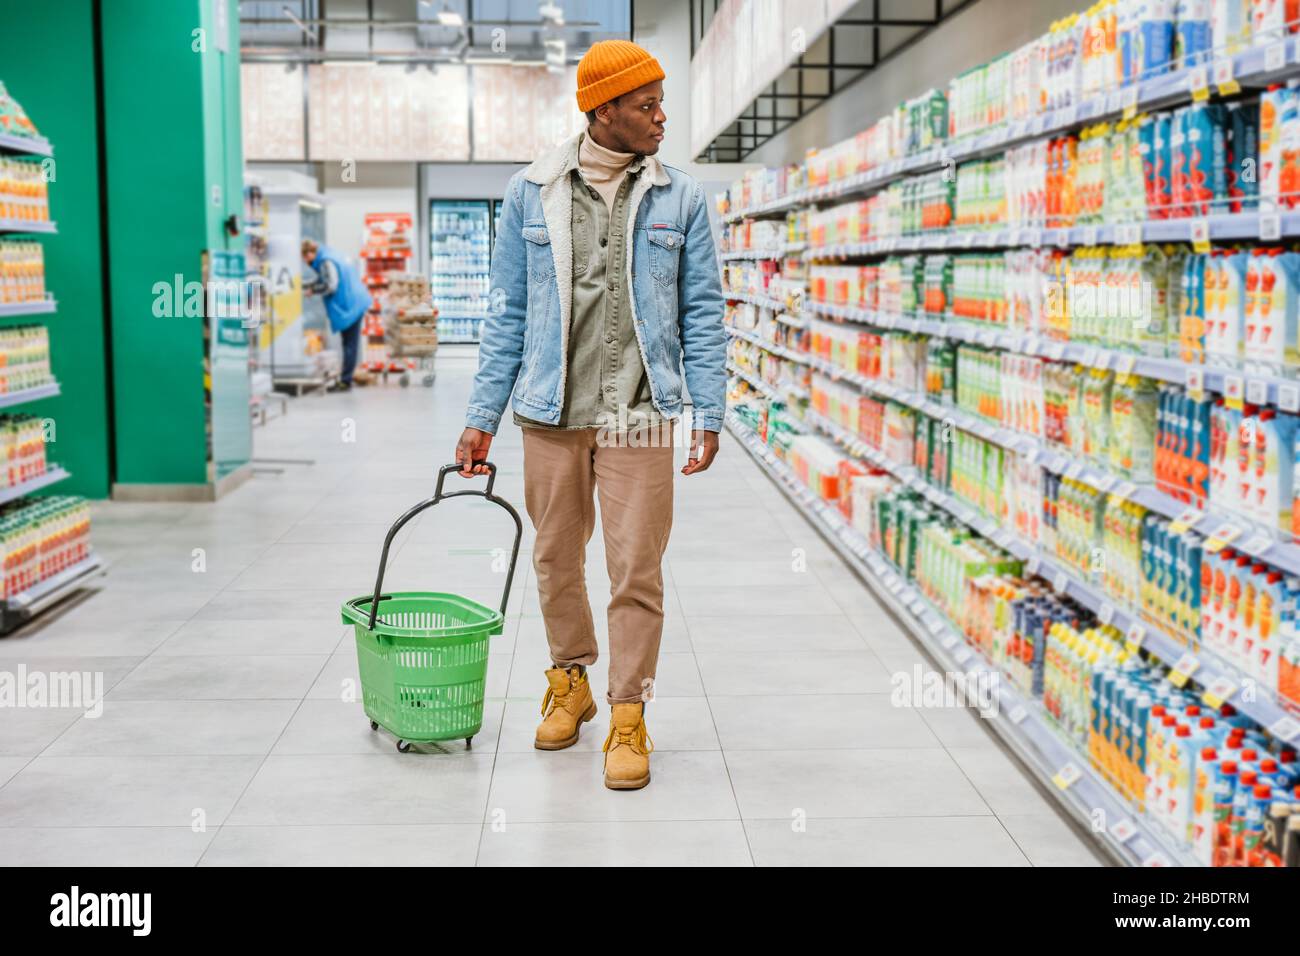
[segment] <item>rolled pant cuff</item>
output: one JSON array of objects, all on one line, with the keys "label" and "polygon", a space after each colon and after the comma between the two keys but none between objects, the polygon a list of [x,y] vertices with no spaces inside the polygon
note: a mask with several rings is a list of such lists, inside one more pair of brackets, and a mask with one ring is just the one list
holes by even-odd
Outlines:
[{"label": "rolled pant cuff", "polygon": [[607,694],[607,703],[611,705],[615,704],[632,703],[639,703],[644,701],[643,695],[639,694],[629,697],[620,698]]}]

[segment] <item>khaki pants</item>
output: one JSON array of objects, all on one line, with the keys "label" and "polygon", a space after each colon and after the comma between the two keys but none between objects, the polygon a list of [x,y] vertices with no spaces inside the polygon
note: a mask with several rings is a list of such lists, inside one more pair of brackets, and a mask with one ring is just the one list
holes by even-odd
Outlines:
[{"label": "khaki pants", "polygon": [[557,430],[523,427],[525,503],[536,532],[533,562],[551,656],[555,666],[590,665],[598,659],[598,647],[585,582],[586,547],[596,525],[593,491],[598,494],[611,590],[608,615],[610,665],[608,703],[640,702],[655,678],[664,615],[662,561],[671,528],[673,488],[673,444],[670,440],[649,448],[597,444],[597,429]]}]

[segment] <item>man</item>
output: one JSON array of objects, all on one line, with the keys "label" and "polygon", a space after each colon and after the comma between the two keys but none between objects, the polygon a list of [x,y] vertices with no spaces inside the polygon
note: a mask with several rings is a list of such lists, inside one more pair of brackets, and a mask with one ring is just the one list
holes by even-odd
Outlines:
[{"label": "man", "polygon": [[304,262],[317,272],[318,280],[307,288],[307,294],[322,294],[331,329],[340,335],[343,351],[340,381],[331,387],[329,391],[349,391],[352,386],[353,376],[358,357],[362,319],[372,306],[372,300],[357,271],[340,258],[333,250],[310,239],[304,239],[300,247]]},{"label": "man", "polygon": [[609,607],[611,729],[605,743],[605,786],[635,790],[649,783],[649,740],[643,702],[651,699],[663,622],[662,560],[672,520],[673,430],[682,411],[682,369],[694,405],[691,448],[683,475],[703,473],[716,456],[725,403],[723,301],[703,190],[690,177],[655,158],[664,134],[661,66],[647,51],[629,41],[595,43],[579,64],[577,100],[589,127],[512,177],[507,189],[492,267],[492,302],[481,336],[478,369],[456,455],[464,476],[480,473],[512,389],[514,419],[523,429],[525,501],[535,527],[534,564],[551,657],[535,747],[560,750],[577,742],[580,725],[597,714],[585,671],[599,656],[585,585],[585,551],[596,520],[593,492],[598,493],[612,594]]}]

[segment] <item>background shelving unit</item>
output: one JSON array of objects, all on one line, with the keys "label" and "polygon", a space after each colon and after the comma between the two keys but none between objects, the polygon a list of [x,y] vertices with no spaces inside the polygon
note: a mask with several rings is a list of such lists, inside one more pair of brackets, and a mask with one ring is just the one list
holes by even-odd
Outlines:
[{"label": "background shelving unit", "polygon": [[[86,585],[92,579],[103,573],[100,557],[91,549],[83,560],[0,602],[0,634],[7,634]],[[70,472],[58,464],[47,461],[44,472],[23,482],[0,489],[0,505],[8,504],[49,488],[71,477]],[[0,154],[53,158],[53,148],[46,139],[0,134]],[[0,394],[0,409],[14,408],[37,400],[57,396],[62,392],[56,380],[35,387]],[[53,315],[57,309],[57,302],[50,296],[42,301],[0,304],[0,319],[46,315]],[[0,221],[0,234],[49,236],[58,234],[56,221],[29,221],[8,219]]]}]

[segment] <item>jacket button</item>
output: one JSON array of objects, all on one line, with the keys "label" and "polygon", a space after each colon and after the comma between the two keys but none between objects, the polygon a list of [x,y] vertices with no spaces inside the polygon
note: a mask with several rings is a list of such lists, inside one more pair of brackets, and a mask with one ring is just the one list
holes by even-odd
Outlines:
[{"label": "jacket button", "polygon": [[607,237],[602,236],[600,239],[600,245],[604,248],[607,244]]}]

